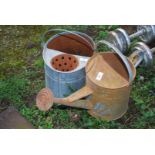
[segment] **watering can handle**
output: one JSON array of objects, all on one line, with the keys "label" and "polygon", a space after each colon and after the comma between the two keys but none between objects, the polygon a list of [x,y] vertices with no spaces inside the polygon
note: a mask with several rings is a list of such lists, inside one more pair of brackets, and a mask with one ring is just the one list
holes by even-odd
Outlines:
[{"label": "watering can handle", "polygon": [[77,36],[84,40],[94,49],[95,45],[93,42],[92,38],[90,38],[92,37],[86,36],[89,37],[89,38],[92,42],[94,45],[92,46],[88,40],[79,34],[75,31],[70,31],[63,29],[49,29],[49,30],[42,34],[41,37],[41,45],[43,48],[46,43],[45,42],[45,36],[50,32],[66,32]]},{"label": "watering can handle", "polygon": [[121,52],[121,51],[112,44],[109,42],[105,40],[99,40],[101,41],[97,42],[96,47],[100,44],[104,44],[108,46],[110,48],[114,50],[114,52],[116,52],[121,59],[125,65],[129,75],[129,83],[130,85],[133,80],[133,75],[131,67],[127,59]]}]

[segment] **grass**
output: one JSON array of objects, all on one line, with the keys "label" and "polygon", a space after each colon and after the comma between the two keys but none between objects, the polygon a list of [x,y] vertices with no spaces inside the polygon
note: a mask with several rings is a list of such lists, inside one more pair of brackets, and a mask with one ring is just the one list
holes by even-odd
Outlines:
[{"label": "grass", "polygon": [[99,120],[92,117],[84,110],[55,105],[50,111],[46,112],[42,112],[37,109],[35,105],[35,97],[37,93],[40,89],[44,87],[44,73],[43,62],[41,52],[41,46],[40,35],[44,32],[51,28],[64,28],[70,30],[74,30],[84,32],[92,36],[95,41],[97,41],[106,37],[108,31],[113,30],[119,26],[0,26],[1,31],[0,32],[1,45],[0,48],[0,107],[8,105],[12,105],[16,107],[21,114],[25,117],[37,128],[155,128],[155,64],[150,70],[142,68],[137,68],[137,75],[135,80],[133,86],[129,103],[129,108],[126,114],[121,118],[115,121],[108,122]]}]

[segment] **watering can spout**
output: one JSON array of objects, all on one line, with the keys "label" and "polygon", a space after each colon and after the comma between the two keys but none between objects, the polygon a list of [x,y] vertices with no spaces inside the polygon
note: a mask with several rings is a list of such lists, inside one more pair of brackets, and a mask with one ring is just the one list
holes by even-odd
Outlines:
[{"label": "watering can spout", "polygon": [[65,98],[54,98],[54,102],[57,103],[58,103],[69,106],[74,107],[87,109],[91,109],[92,107],[91,103],[87,100],[82,100],[82,98],[87,96],[93,93],[92,89],[86,85],[87,86],[85,86],[79,90],[69,96]]},{"label": "watering can spout", "polygon": [[87,86],[85,86],[79,90],[67,97],[63,98],[55,98],[53,95],[52,91],[50,89],[46,88],[42,89],[38,94],[36,100],[36,104],[39,109],[43,111],[47,111],[48,110],[52,107],[54,101],[54,103],[56,103],[68,106],[75,107],[79,108],[90,109],[92,108],[92,104],[87,100],[78,100],[89,95],[93,93],[92,89],[86,85]]},{"label": "watering can spout", "polygon": [[93,92],[91,88],[86,85],[87,86],[85,86],[79,90],[69,96],[65,98],[55,98],[54,100],[57,104],[57,102],[60,103],[60,101],[66,103],[64,102],[71,103],[82,98],[87,96],[91,94],[93,93],[91,92]]}]

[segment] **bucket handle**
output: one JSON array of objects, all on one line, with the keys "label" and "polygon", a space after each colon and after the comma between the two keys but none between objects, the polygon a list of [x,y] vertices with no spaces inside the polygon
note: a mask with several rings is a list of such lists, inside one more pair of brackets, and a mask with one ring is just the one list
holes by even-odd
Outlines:
[{"label": "bucket handle", "polygon": [[110,48],[114,50],[114,52],[116,52],[121,59],[125,65],[128,72],[129,78],[129,84],[131,84],[133,80],[133,73],[130,65],[127,59],[121,52],[121,51],[112,44],[109,42],[105,40],[99,40],[101,41],[97,42],[96,47],[100,44],[104,44],[108,46]]},{"label": "bucket handle", "polygon": [[78,35],[76,31],[71,31],[63,29],[50,29],[48,30],[41,35],[41,45],[43,48],[46,43],[45,39],[46,41],[45,36],[50,32],[65,32],[76,35],[77,36],[84,40],[90,45],[91,45],[91,46],[93,49],[94,51],[95,44],[93,42],[92,38],[90,38],[92,37],[86,36],[89,37],[89,38],[92,42],[94,44],[94,47],[92,46],[88,40],[79,34]]}]

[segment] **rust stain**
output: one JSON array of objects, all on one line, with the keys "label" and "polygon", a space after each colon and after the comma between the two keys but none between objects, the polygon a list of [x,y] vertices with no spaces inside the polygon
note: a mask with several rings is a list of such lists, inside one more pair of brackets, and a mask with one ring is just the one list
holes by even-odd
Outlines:
[{"label": "rust stain", "polygon": [[62,35],[61,33],[61,35],[55,38],[48,43],[47,47],[50,49],[52,49],[60,51],[65,53],[70,54],[85,56],[92,56],[94,51],[94,49],[90,46],[92,45],[91,41],[88,40],[88,38],[86,38],[88,42],[87,42],[81,38],[73,34],[64,34]]}]

